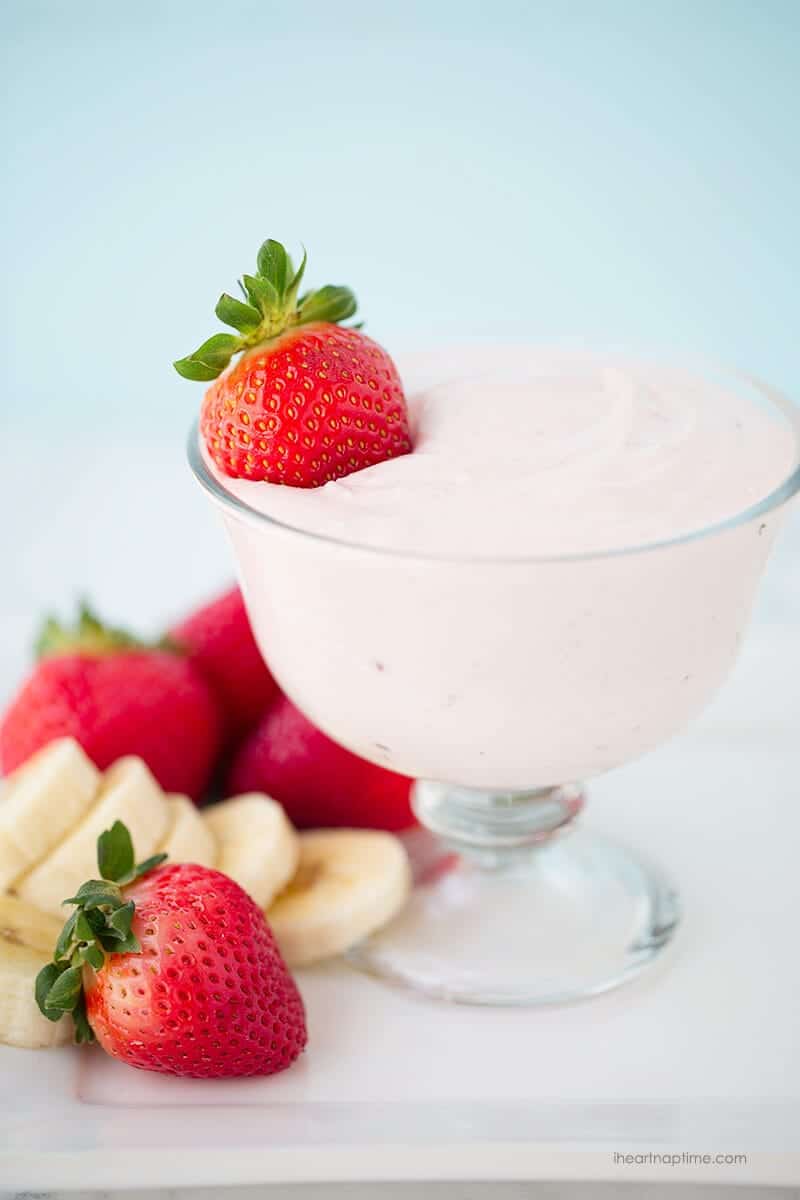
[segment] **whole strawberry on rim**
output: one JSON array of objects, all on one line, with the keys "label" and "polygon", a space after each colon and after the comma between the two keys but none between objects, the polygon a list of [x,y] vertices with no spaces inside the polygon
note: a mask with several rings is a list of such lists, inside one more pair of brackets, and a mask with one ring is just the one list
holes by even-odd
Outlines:
[{"label": "whole strawberry on rim", "polygon": [[207,450],[217,467],[228,476],[312,488],[412,450],[407,409],[399,374],[389,354],[356,327],[339,324],[356,314],[356,298],[349,288],[329,285],[299,294],[306,264],[306,252],[296,272],[284,245],[269,238],[259,249],[256,275],[243,275],[240,285],[243,301],[223,293],[216,306],[216,316],[238,332],[215,334],[190,355],[173,363],[180,375],[191,380],[215,381],[204,395],[199,429]]},{"label": "whole strawberry on rim", "polygon": [[108,1054],[140,1069],[198,1078],[216,1078],[271,1074],[289,1067],[305,1047],[307,1036],[303,1003],[261,910],[240,886],[219,871],[193,864],[162,865],[165,855],[158,853],[137,866],[129,830],[119,820],[97,840],[100,879],[86,881],[66,902],[75,906],[58,939],[53,958],[36,976],[35,999],[42,1014],[53,1022],[70,1013],[77,1043],[97,1040]]}]

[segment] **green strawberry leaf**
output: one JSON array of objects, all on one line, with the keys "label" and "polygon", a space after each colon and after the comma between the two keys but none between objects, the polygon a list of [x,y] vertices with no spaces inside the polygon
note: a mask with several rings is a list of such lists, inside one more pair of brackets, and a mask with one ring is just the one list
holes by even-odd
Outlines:
[{"label": "green strawberry leaf", "polygon": [[118,953],[120,945],[125,936],[118,931],[106,928],[97,934],[96,941],[104,950],[111,954]]},{"label": "green strawberry leaf", "polygon": [[273,284],[267,279],[245,274],[242,280],[246,293],[252,305],[256,307],[265,319],[272,313],[278,311],[280,307],[280,297]]},{"label": "green strawberry leaf", "polygon": [[63,623],[53,617],[48,618],[41,629],[35,644],[35,651],[38,658],[75,653],[99,656],[130,648],[142,648],[145,644],[127,631],[103,623],[84,600],[80,606],[77,621],[72,625]]},{"label": "green strawberry leaf", "polygon": [[71,966],[58,975],[44,998],[44,1008],[64,1012],[73,1010],[81,993],[82,983],[82,968],[78,966]]},{"label": "green strawberry leaf", "polygon": [[221,370],[227,367],[231,357],[241,346],[241,340],[234,335],[225,333],[220,333],[214,335],[205,341],[192,356],[210,367],[216,367]]},{"label": "green strawberry leaf", "polygon": [[309,294],[299,312],[301,323],[321,321],[337,323],[345,320],[356,312],[357,303],[353,292],[348,288],[329,285]]},{"label": "green strawberry leaf", "polygon": [[65,923],[58,938],[55,949],[55,960],[62,958],[68,958],[70,954],[73,941],[75,937],[75,933],[78,915],[78,910],[75,910],[70,916]]},{"label": "green strawberry leaf", "polygon": [[59,620],[53,616],[48,616],[43,623],[34,644],[34,653],[37,659],[61,651],[62,647],[63,628]]},{"label": "green strawberry leaf", "polygon": [[131,952],[137,952],[141,951],[141,945],[135,935],[131,932],[124,936],[118,931],[113,931],[109,929],[98,935],[98,940],[103,948],[110,954],[123,954]]},{"label": "green strawberry leaf", "polygon": [[105,961],[105,955],[100,947],[94,941],[91,944],[81,949],[80,953],[83,960],[96,971],[101,969]]},{"label": "green strawberry leaf", "polygon": [[37,1006],[47,1019],[55,1021],[66,1011],[73,1014],[76,1042],[94,1041],[86,1013],[82,984],[86,964],[97,972],[104,967],[107,953],[111,955],[141,952],[141,945],[132,930],[135,902],[123,898],[120,884],[146,874],[166,858],[166,854],[156,854],[136,866],[131,834],[122,822],[117,821],[97,839],[99,870],[106,878],[85,881],[74,896],[63,902],[76,905],[76,909],[66,921],[57,940],[54,960],[39,971],[34,988]]},{"label": "green strawberry leaf", "polygon": [[257,328],[261,322],[262,316],[260,310],[250,304],[244,303],[223,292],[216,306],[215,313],[219,320],[243,332],[248,332]]},{"label": "green strawberry leaf", "polygon": [[76,1044],[92,1044],[95,1040],[95,1035],[89,1023],[86,1011],[85,1001],[85,997],[82,992],[72,1013],[72,1018],[74,1026],[74,1039]]},{"label": "green strawberry leaf", "polygon": [[152,870],[168,858],[168,853],[158,853],[146,859],[141,863],[137,865],[124,877],[120,881],[121,884],[126,885],[136,879]]},{"label": "green strawberry leaf", "polygon": [[127,937],[130,932],[132,920],[135,909],[134,901],[130,901],[109,915],[108,922],[109,931],[113,930],[119,933],[123,939]]},{"label": "green strawberry leaf", "polygon": [[87,909],[81,911],[94,936],[99,932],[106,927],[107,914],[103,909],[95,907]]},{"label": "green strawberry leaf", "polygon": [[106,928],[98,935],[98,939],[103,947],[113,953],[127,953],[133,951],[137,951],[141,948],[138,940],[131,930],[131,924],[135,909],[135,902],[131,901],[108,916]]},{"label": "green strawberry leaf", "polygon": [[115,908],[123,903],[119,886],[114,882],[107,880],[90,880],[81,885],[75,896],[66,899],[61,903],[68,904],[77,904],[85,910],[103,905],[109,905]]},{"label": "green strawberry leaf", "polygon": [[77,636],[80,647],[84,652],[91,648],[95,648],[97,652],[113,652],[123,649],[143,648],[146,644],[126,630],[106,624],[91,607],[86,599],[82,599],[80,603],[77,630]]},{"label": "green strawberry leaf", "polygon": [[111,827],[99,836],[97,843],[98,868],[103,879],[116,881],[127,875],[133,869],[135,860],[133,845],[129,831],[121,821],[117,820]]},{"label": "green strawberry leaf", "polygon": [[174,361],[173,366],[182,377],[192,381],[210,381],[216,378],[221,373],[218,369],[208,366],[191,356],[187,356],[186,358]]},{"label": "green strawberry leaf", "polygon": [[286,291],[286,304],[292,309],[297,308],[297,298],[299,290],[304,274],[307,262],[307,252],[303,247],[303,256],[301,262]]},{"label": "green strawberry leaf", "polygon": [[43,967],[37,975],[35,982],[35,999],[39,1010],[45,1018],[53,1022],[59,1020],[63,1014],[62,1010],[48,1005],[47,998],[55,983],[63,972],[57,963],[52,962]]},{"label": "green strawberry leaf", "polygon": [[139,953],[141,950],[141,945],[136,935],[130,932],[124,940],[118,944],[115,952],[120,954],[133,953]]},{"label": "green strawberry leaf", "polygon": [[279,297],[283,298],[286,288],[291,268],[285,248],[282,244],[272,239],[267,239],[259,249],[257,257],[257,269],[260,276],[271,283]]},{"label": "green strawberry leaf", "polygon": [[231,334],[219,333],[209,338],[193,353],[185,358],[177,361],[173,364],[178,372],[186,378],[210,380],[217,377],[228,365],[232,356],[244,347],[242,340]]},{"label": "green strawberry leaf", "polygon": [[[95,931],[82,910],[76,910],[74,915],[76,919],[75,924],[75,937],[78,942],[82,942],[89,943],[93,941],[95,936]],[[92,910],[96,912],[99,910]]]},{"label": "green strawberry leaf", "polygon": [[237,338],[230,334],[216,334],[190,355],[174,362],[175,369],[186,379],[208,382],[215,379],[237,353],[267,345],[287,330],[308,322],[341,322],[354,315],[358,306],[350,288],[328,285],[316,291],[309,290],[299,296],[307,261],[305,248],[297,271],[283,244],[273,239],[267,239],[258,250],[256,275],[244,274],[239,282],[243,302],[223,292],[214,311],[220,320],[238,330],[241,336]]}]

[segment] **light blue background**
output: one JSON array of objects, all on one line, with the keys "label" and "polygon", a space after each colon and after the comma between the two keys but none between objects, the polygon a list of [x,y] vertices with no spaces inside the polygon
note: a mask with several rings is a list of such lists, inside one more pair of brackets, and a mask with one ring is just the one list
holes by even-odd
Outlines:
[{"label": "light blue background", "polygon": [[796,0],[518,3],[186,3],[54,3],[8,0],[3,5],[5,87],[2,261],[6,284],[1,354],[3,426],[34,435],[44,412],[49,430],[180,439],[202,392],[174,375],[170,363],[218,327],[211,312],[218,293],[251,266],[258,242],[269,234],[310,248],[309,282],[347,282],[356,289],[371,333],[390,347],[477,334],[638,342],[702,351],[749,367],[800,393],[800,339],[798,335],[800,174],[800,4]]}]

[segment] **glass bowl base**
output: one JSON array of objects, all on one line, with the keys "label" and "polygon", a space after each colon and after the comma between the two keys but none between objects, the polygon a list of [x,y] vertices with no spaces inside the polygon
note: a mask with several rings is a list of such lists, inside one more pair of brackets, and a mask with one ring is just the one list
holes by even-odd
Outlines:
[{"label": "glass bowl base", "polygon": [[533,1006],[567,1003],[602,993],[634,977],[659,955],[672,938],[680,917],[676,893],[659,871],[628,850],[579,828],[548,844],[519,852],[494,869],[442,849],[425,863],[416,864],[417,883],[407,906],[393,922],[352,949],[346,957],[353,966],[372,975],[445,1001],[468,1004]]}]

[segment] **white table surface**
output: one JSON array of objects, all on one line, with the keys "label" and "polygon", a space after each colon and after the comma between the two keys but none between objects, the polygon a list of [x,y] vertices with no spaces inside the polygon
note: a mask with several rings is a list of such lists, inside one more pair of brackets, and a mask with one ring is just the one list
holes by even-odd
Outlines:
[{"label": "white table surface", "polygon": [[[798,1188],[743,1185],[733,1188],[723,1184],[685,1184],[641,1182],[629,1183],[571,1183],[551,1182],[478,1182],[405,1184],[399,1183],[380,1184],[380,1200],[798,1200]],[[295,1184],[240,1188],[134,1189],[91,1191],[0,1191],[0,1200],[112,1200],[188,1200],[294,1200],[377,1200],[375,1183],[353,1184]]]},{"label": "white table surface", "polygon": [[[748,1168],[638,1169],[636,1196],[648,1195],[642,1180],[800,1184],[800,1118],[800,975],[796,916],[800,902],[800,782],[800,522],[796,513],[773,560],[739,664],[724,691],[690,732],[651,756],[593,783],[586,822],[655,854],[670,867],[682,893],[686,916],[678,938],[661,963],[632,985],[585,1004],[539,1012],[457,1009],[421,1001],[335,966],[300,976],[309,1011],[311,1050],[298,1067],[272,1080],[217,1085],[211,1096],[207,1086],[135,1073],[99,1055],[64,1051],[33,1059],[38,1074],[21,1088],[32,1105],[63,1088],[74,1095],[80,1120],[105,1119],[111,1146],[123,1124],[134,1145],[161,1144],[148,1164],[111,1178],[96,1156],[83,1175],[73,1161],[67,1173],[71,1188],[373,1179],[490,1179],[633,1180],[609,1162],[612,1149],[745,1150],[751,1156]],[[15,683],[38,615],[85,590],[111,618],[150,630],[230,577],[227,546],[202,497],[180,465],[181,446],[124,448],[75,443],[46,463],[32,496],[27,486],[27,455],[7,448],[0,478],[4,588],[0,642],[0,697]],[[3,1099],[5,1134],[15,1150],[0,1187],[66,1187],[67,1176],[48,1173],[40,1140],[17,1088]],[[246,1145],[228,1174],[209,1159],[216,1135],[209,1106],[234,1104]],[[275,1162],[288,1144],[298,1153],[284,1174],[262,1174],[254,1164],[270,1145]],[[3,1084],[31,1073],[7,1050],[0,1060]],[[402,1142],[413,1147],[414,1166],[399,1152]],[[362,1154],[345,1169],[348,1147]],[[473,1195],[463,1186],[447,1195]]]}]

